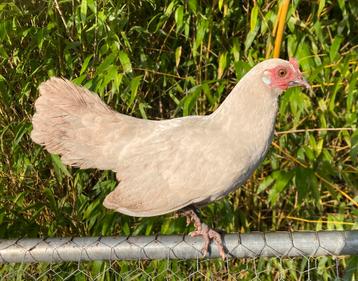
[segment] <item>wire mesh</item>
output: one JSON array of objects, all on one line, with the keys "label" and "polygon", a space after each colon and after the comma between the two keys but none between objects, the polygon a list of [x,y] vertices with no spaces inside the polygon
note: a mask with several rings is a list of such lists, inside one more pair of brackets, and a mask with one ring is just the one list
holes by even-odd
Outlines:
[{"label": "wire mesh", "polygon": [[279,258],[275,257],[271,258],[259,257],[261,258],[230,259],[223,261],[220,259],[210,260],[201,258],[190,260],[160,260],[116,261],[97,261],[87,262],[83,261],[73,262],[51,263],[12,263],[2,265],[0,273],[1,280],[27,280],[139,280],[245,280],[249,281],[254,280],[318,280],[322,281],[327,280],[357,280],[348,277],[357,272],[357,268],[349,268],[346,266],[349,261],[346,257],[301,257]]}]

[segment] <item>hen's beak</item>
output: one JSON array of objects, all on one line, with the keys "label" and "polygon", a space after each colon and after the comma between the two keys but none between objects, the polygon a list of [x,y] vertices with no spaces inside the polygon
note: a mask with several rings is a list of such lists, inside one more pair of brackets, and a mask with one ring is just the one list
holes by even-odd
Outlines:
[{"label": "hen's beak", "polygon": [[289,87],[300,86],[302,86],[306,88],[306,89],[310,89],[311,87],[308,82],[305,78],[301,77],[302,78],[296,78],[298,79],[289,82]]}]

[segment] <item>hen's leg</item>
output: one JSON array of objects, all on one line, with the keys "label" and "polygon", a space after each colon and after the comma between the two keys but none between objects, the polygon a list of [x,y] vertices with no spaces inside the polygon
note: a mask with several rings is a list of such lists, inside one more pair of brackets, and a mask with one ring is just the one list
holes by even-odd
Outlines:
[{"label": "hen's leg", "polygon": [[192,207],[191,209],[185,209],[181,211],[180,210],[180,214],[186,217],[188,226],[190,223],[194,223],[195,231],[191,232],[189,235],[193,236],[191,237],[201,236],[203,237],[204,243],[202,250],[202,252],[204,256],[207,254],[209,245],[211,240],[214,240],[217,246],[220,256],[225,260],[226,256],[222,242],[222,240],[220,234],[207,226],[205,223],[201,223],[200,219]]}]

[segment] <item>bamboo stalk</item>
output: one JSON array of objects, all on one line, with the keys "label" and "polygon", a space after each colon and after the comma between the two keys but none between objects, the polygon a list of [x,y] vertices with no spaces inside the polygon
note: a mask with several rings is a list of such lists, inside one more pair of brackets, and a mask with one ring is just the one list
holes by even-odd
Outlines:
[{"label": "bamboo stalk", "polygon": [[274,58],[278,58],[280,54],[280,50],[284,31],[286,18],[288,9],[290,2],[290,0],[283,0],[279,10],[279,18],[277,30],[275,43],[274,48],[274,52],[273,56]]},{"label": "bamboo stalk", "polygon": [[289,215],[285,217],[288,219],[304,222],[311,223],[317,223],[330,224],[347,225],[352,225],[352,226],[356,223],[351,222],[335,221],[321,220],[317,220],[307,219],[291,216],[290,217]]},{"label": "bamboo stalk", "polygon": [[275,135],[289,134],[294,133],[301,133],[312,132],[329,131],[354,131],[357,129],[353,128],[348,128],[348,127],[346,128],[322,128],[304,129],[294,129],[285,131],[281,131],[275,132]]}]

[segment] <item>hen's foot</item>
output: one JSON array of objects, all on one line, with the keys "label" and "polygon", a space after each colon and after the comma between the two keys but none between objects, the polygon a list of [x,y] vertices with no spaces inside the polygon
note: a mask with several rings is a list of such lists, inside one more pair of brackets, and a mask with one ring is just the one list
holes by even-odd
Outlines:
[{"label": "hen's foot", "polygon": [[204,244],[201,251],[204,256],[206,256],[208,252],[209,245],[211,240],[215,240],[214,241],[218,249],[219,253],[223,260],[225,260],[226,256],[224,248],[220,234],[207,226],[205,223],[201,223],[200,219],[193,209],[187,209],[189,210],[184,210],[180,212],[181,215],[186,217],[187,223],[188,226],[191,223],[193,223],[196,230],[188,234],[193,237],[199,236],[203,236]]}]

